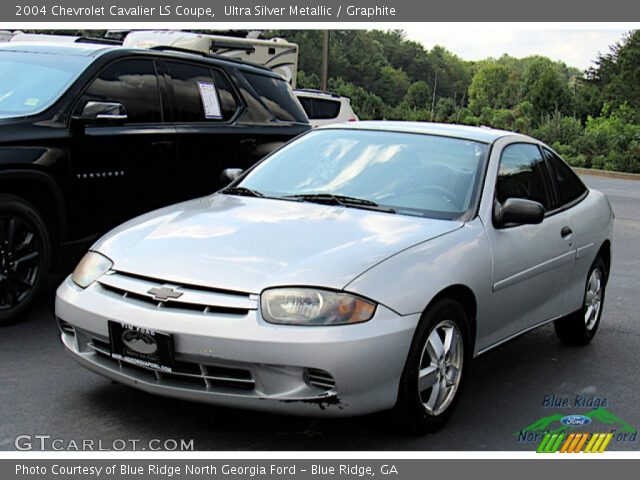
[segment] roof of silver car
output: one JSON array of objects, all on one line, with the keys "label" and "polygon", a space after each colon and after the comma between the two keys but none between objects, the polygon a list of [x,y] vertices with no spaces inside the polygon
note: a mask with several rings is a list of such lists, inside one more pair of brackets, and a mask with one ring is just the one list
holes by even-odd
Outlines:
[{"label": "roof of silver car", "polygon": [[339,128],[387,131],[413,133],[436,135],[467,139],[480,142],[491,143],[501,137],[512,135],[518,135],[518,133],[484,127],[479,127],[459,125],[422,122],[388,121],[360,121],[345,123],[328,125],[320,128],[324,129]]}]

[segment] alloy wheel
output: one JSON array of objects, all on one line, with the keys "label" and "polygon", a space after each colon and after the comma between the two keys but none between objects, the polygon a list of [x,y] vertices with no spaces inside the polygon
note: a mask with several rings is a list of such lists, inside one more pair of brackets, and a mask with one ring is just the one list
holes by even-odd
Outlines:
[{"label": "alloy wheel", "polygon": [[39,240],[35,228],[20,217],[9,215],[0,216],[0,311],[5,311],[16,307],[26,299],[36,283],[40,269],[40,261]]},{"label": "alloy wheel", "polygon": [[598,268],[594,268],[587,283],[584,305],[584,318],[585,326],[588,331],[592,330],[597,322],[602,305],[603,287],[603,276],[602,271]]},{"label": "alloy wheel", "polygon": [[436,325],[428,336],[421,356],[418,380],[418,390],[422,404],[428,414],[436,416],[443,412],[451,403],[459,386],[462,374],[464,350],[462,337],[458,327],[452,320],[443,320]]}]

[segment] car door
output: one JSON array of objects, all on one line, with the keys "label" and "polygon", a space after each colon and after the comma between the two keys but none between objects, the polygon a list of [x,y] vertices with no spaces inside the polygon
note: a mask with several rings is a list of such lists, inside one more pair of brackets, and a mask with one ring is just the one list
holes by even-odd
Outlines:
[{"label": "car door", "polygon": [[[82,124],[80,131],[75,127],[70,143],[70,157],[73,174],[74,207],[80,216],[85,215],[81,222],[86,234],[99,233],[131,217],[178,200],[181,195],[180,183],[175,181],[176,156],[175,131],[172,126],[163,122],[164,104],[154,59],[137,57],[118,60],[105,66],[89,84],[74,107],[74,115]],[[82,119],[89,102],[117,103],[123,105],[126,118],[120,121],[99,119],[86,121]]]},{"label": "car door", "polygon": [[555,186],[558,210],[564,210],[571,221],[572,237],[573,245],[576,253],[575,260],[564,294],[563,303],[563,313],[568,314],[581,307],[583,303],[584,287],[584,282],[591,265],[595,253],[600,246],[594,240],[594,233],[597,229],[594,219],[594,211],[581,203],[588,194],[588,189],[572,169],[556,154],[543,146],[543,152],[551,171]]},{"label": "car door", "polygon": [[558,316],[562,310],[563,292],[572,268],[575,252],[573,244],[571,226],[568,213],[555,210],[556,201],[548,167],[538,145],[529,143],[513,143],[504,147],[501,153],[497,176],[494,188],[494,201],[502,203],[508,198],[523,198],[539,202],[544,206],[546,214],[542,223],[535,225],[509,225],[499,228],[490,220],[485,224],[493,255],[492,290],[492,305],[496,328],[489,335],[490,345]]},{"label": "car door", "polygon": [[165,61],[164,66],[168,74],[168,83],[173,105],[173,118],[178,140],[177,145],[180,162],[180,174],[190,197],[197,197],[212,193],[220,186],[220,175],[223,169],[231,167],[246,168],[253,163],[243,156],[248,143],[255,144],[250,135],[249,129],[233,124],[241,108],[241,104],[225,73],[218,68],[186,61]]}]

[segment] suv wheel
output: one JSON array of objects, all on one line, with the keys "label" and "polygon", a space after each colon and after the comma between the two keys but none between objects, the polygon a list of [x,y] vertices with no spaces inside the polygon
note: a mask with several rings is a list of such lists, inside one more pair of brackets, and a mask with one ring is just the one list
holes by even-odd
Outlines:
[{"label": "suv wheel", "polygon": [[0,325],[7,324],[19,319],[36,297],[48,274],[51,260],[51,245],[49,235],[44,222],[36,210],[28,203],[17,197],[9,195],[0,195]]},{"label": "suv wheel", "polygon": [[395,412],[403,428],[411,433],[418,434],[433,432],[441,428],[451,415],[457,404],[471,358],[469,346],[468,319],[463,307],[451,298],[438,301],[427,310],[420,322],[412,343],[401,380]]}]

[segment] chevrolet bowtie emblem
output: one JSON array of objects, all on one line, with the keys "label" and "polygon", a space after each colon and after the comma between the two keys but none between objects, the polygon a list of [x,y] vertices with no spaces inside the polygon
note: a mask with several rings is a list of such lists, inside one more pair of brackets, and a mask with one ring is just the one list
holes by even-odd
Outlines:
[{"label": "chevrolet bowtie emblem", "polygon": [[164,301],[171,299],[176,299],[182,296],[184,294],[181,292],[179,292],[172,288],[162,286],[164,287],[155,287],[146,292],[153,295],[155,300]]}]

